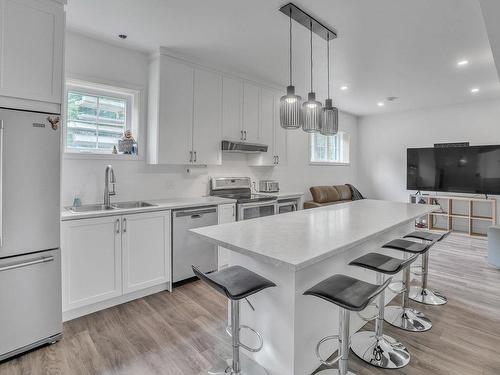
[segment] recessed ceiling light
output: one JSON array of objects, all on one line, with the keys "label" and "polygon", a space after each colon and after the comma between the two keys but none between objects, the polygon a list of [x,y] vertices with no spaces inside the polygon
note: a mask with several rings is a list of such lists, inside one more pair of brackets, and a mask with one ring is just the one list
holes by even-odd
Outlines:
[{"label": "recessed ceiling light", "polygon": [[457,62],[457,65],[460,66],[464,66],[468,65],[469,61],[467,60],[461,60]]},{"label": "recessed ceiling light", "polygon": [[340,89],[343,91],[348,90],[348,86],[344,85],[345,86],[341,86]]},{"label": "recessed ceiling light", "polygon": [[382,107],[386,104],[383,102],[379,102],[376,104],[380,107]]},{"label": "recessed ceiling light", "polygon": [[479,92],[481,90],[478,88],[473,88],[469,91],[473,94],[475,94]]}]

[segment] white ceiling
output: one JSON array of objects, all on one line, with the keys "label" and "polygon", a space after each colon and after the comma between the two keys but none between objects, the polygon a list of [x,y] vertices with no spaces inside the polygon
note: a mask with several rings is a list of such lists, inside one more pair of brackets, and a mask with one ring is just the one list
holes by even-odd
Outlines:
[{"label": "white ceiling", "polygon": [[[478,0],[295,0],[296,4],[338,31],[340,38],[331,42],[333,90],[334,103],[342,110],[361,115],[459,103],[500,97],[500,86],[480,6]],[[288,18],[277,10],[287,0],[69,0],[67,24],[70,29],[125,46],[151,52],[161,45],[185,55],[194,57],[220,69],[238,72],[283,85],[288,82]],[[309,77],[309,57],[308,30],[294,23],[294,80],[303,98],[307,96]],[[316,36],[314,40],[315,74],[315,90],[322,101],[326,93],[326,42]],[[400,98],[379,108],[376,103],[391,95]],[[461,59],[468,59],[469,65],[459,68],[455,63]],[[129,37],[124,42],[116,37],[122,32]],[[480,92],[473,96],[469,90],[479,86]],[[350,90],[340,92],[339,87],[346,84]]]}]

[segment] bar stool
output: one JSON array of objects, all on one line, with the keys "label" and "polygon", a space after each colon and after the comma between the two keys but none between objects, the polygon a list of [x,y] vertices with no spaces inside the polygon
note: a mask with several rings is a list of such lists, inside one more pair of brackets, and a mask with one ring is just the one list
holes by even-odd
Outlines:
[{"label": "bar stool", "polygon": [[[254,375],[264,375],[268,374],[266,370],[258,364],[246,357],[240,357],[240,347],[252,352],[257,352],[261,350],[263,346],[263,340],[260,333],[249,327],[244,325],[240,325],[240,300],[248,297],[267,288],[276,286],[273,282],[241,266],[231,266],[220,271],[207,274],[202,273],[197,267],[191,266],[195,275],[214,289],[227,297],[231,302],[231,325],[225,329],[232,338],[232,358],[225,361],[220,360],[207,374],[213,375],[224,374],[245,375],[249,374]],[[260,343],[257,348],[251,348],[240,342],[240,331],[242,328],[251,330],[257,337]],[[247,301],[253,310],[253,306]]]},{"label": "bar stool", "polygon": [[[385,293],[381,292],[378,298],[378,312],[375,323],[375,331],[360,331],[352,335],[351,340],[351,348],[354,353],[366,362],[378,367],[389,369],[400,368],[406,366],[410,360],[410,355],[407,349],[402,343],[387,335],[383,335],[383,328],[385,305]],[[349,265],[357,266],[377,272],[377,283],[381,285],[384,281],[384,275],[393,275],[408,267],[417,259],[418,255],[415,255],[408,259],[404,260],[377,253],[369,253],[350,262]]]},{"label": "bar stool", "polygon": [[[339,307],[339,335],[327,336],[320,340],[316,346],[316,355],[321,363],[329,367],[338,362],[338,369],[328,369],[318,372],[317,375],[355,375],[348,370],[348,357],[350,344],[349,335],[350,312],[355,311],[359,312],[367,307],[378,295],[384,291],[391,281],[391,277],[383,285],[375,285],[344,275],[337,274],[322,281],[305,292],[304,295],[312,295],[332,303]],[[339,348],[337,357],[330,361],[323,359],[320,354],[320,347],[324,342],[336,339],[339,341]]]},{"label": "bar stool", "polygon": [[[411,286],[409,294],[409,298],[420,303],[430,305],[442,305],[447,303],[447,298],[440,293],[434,290],[428,289],[428,281],[429,259],[430,252],[426,251],[422,256],[421,276],[422,280],[421,286]],[[415,231],[403,237],[405,238],[412,238],[424,241],[428,244],[430,248],[448,236],[450,232],[447,232],[442,234],[426,232],[427,231]]]},{"label": "bar stool", "polygon": [[[432,323],[424,314],[417,310],[410,307],[409,301],[409,293],[411,277],[410,272],[410,267],[405,267],[403,274],[402,306],[387,306],[385,309],[385,321],[390,324],[401,329],[414,332],[423,332],[432,328]],[[409,254],[418,255],[424,254],[429,250],[430,246],[426,244],[418,243],[403,239],[395,239],[382,246],[384,248],[394,249],[404,252],[404,257],[405,261],[409,258]]]}]

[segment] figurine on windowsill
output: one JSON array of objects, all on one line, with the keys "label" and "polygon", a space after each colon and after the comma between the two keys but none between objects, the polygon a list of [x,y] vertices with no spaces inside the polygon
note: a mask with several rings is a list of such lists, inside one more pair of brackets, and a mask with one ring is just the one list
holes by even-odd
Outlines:
[{"label": "figurine on windowsill", "polygon": [[132,155],[136,154],[137,150],[137,144],[135,140],[132,135],[131,130],[126,130],[121,140],[118,141],[118,151],[119,151],[124,154],[131,155]]}]

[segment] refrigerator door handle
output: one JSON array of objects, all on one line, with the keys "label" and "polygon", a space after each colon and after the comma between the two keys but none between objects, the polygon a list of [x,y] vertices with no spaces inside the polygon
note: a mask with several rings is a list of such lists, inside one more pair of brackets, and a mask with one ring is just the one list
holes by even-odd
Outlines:
[{"label": "refrigerator door handle", "polygon": [[37,259],[29,261],[16,263],[0,267],[0,272],[6,271],[14,269],[21,268],[25,267],[42,263],[50,262],[54,261],[54,257],[52,256],[47,256],[49,257],[44,257]]},{"label": "refrigerator door handle", "polygon": [[4,150],[4,121],[0,119],[0,249],[3,245],[3,164],[4,154],[3,156]]}]

